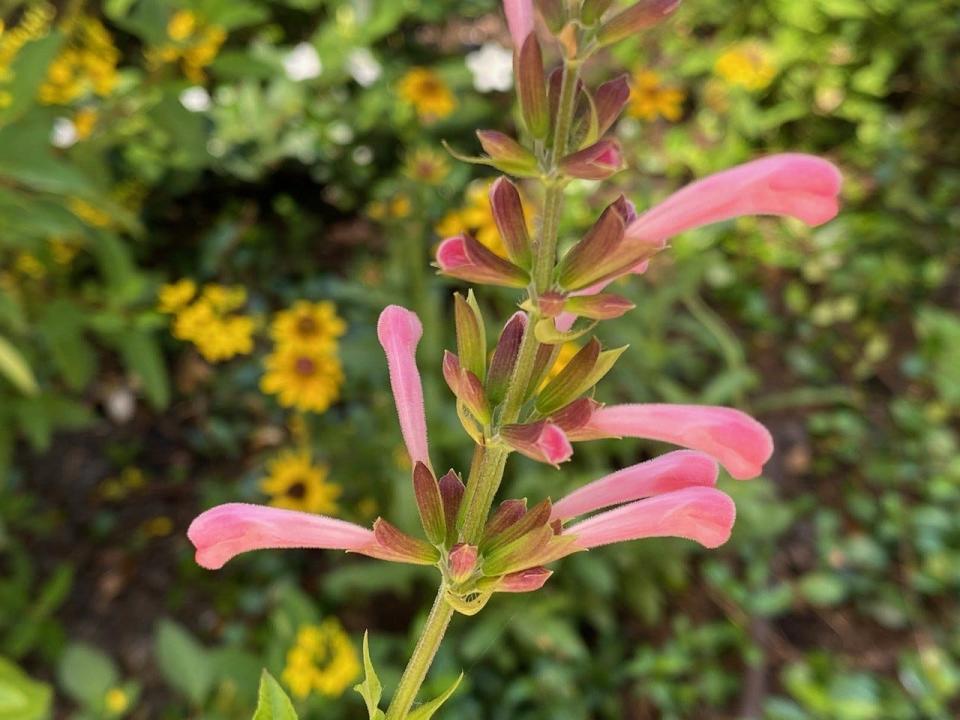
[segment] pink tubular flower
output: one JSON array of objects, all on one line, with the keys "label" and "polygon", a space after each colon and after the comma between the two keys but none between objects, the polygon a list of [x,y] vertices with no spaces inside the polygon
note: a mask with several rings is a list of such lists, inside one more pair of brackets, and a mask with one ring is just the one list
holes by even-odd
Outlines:
[{"label": "pink tubular flower", "polygon": [[814,156],[796,153],[785,153],[758,159],[712,175],[685,187],[639,217],[628,226],[626,233],[628,240],[659,243],[686,230],[744,215],[776,215],[793,217],[813,226],[822,224],[836,216],[839,208],[837,199],[842,179],[839,171],[832,163]]},{"label": "pink tubular flower", "polygon": [[508,25],[515,48],[519,49],[528,36],[534,29],[534,13],[533,0],[504,0],[503,5]]},{"label": "pink tubular flower", "polygon": [[196,562],[206,569],[218,569],[238,554],[260,549],[306,548],[337,549],[367,554],[377,545],[373,531],[351,523],[324,516],[243,503],[233,503],[218,506],[201,514],[190,525],[187,535],[196,548]]},{"label": "pink tubular flower", "polygon": [[605,407],[595,411],[586,426],[567,434],[573,441],[630,436],[661,441],[701,451],[715,458],[736,479],[748,479],[758,476],[773,451],[773,442],[769,432],[763,425],[741,411],[725,407],[672,404],[630,404]]},{"label": "pink tubular flower", "polygon": [[422,325],[416,314],[400,306],[392,305],[384,309],[380,316],[377,328],[378,338],[387,358],[391,385],[403,437],[412,463],[421,462],[428,467],[432,467],[429,459],[427,433],[422,385],[415,358],[416,349],[423,332]]},{"label": "pink tubular flower", "polygon": [[625,468],[586,485],[569,494],[552,506],[552,519],[565,520],[600,509],[656,495],[664,494],[685,488],[698,486],[713,487],[717,478],[717,464],[710,456],[694,451],[682,450],[672,452],[648,461]]},{"label": "pink tubular flower", "polygon": [[563,534],[575,537],[573,549],[588,549],[617,542],[656,537],[680,537],[693,540],[708,548],[715,548],[728,541],[735,520],[736,510],[733,501],[721,491],[708,487],[690,487],[630,503],[602,513],[564,529]]}]

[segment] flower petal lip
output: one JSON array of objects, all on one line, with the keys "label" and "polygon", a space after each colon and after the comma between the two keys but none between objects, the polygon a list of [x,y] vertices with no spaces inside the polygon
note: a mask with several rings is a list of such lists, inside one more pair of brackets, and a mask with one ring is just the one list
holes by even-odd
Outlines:
[{"label": "flower petal lip", "polygon": [[372,531],[349,522],[319,515],[244,503],[231,503],[212,508],[195,518],[186,534],[195,547],[197,563],[206,569],[219,569],[238,554],[259,549],[282,549],[297,548],[336,549],[363,553],[376,542]]},{"label": "flower petal lip", "polygon": [[421,462],[430,468],[428,441],[422,384],[415,358],[416,349],[423,332],[422,324],[416,314],[400,306],[392,305],[383,310],[379,319],[377,329],[378,338],[387,358],[390,380],[403,437],[412,463]]},{"label": "flower petal lip", "polygon": [[744,215],[774,215],[794,217],[812,226],[820,225],[835,217],[839,209],[838,198],[842,177],[835,165],[821,158],[799,153],[784,153],[758,159],[712,175],[688,185],[642,215],[627,227],[626,238],[651,242],[663,241],[686,230]]},{"label": "flower petal lip", "polygon": [[568,433],[573,441],[627,436],[661,441],[700,451],[714,457],[735,479],[748,479],[758,476],[773,451],[773,440],[768,430],[756,420],[741,411],[727,407],[673,404],[629,404],[603,407],[595,412],[585,427]]},{"label": "flower petal lip", "polygon": [[503,5],[510,33],[515,47],[520,48],[527,37],[534,29],[534,11],[533,0],[504,0]]},{"label": "flower petal lip", "polygon": [[708,548],[717,548],[729,539],[736,518],[736,508],[731,498],[715,488],[703,487],[691,487],[637,501],[599,514],[565,529],[564,534],[576,537],[572,550],[588,549],[618,542],[655,537],[679,537],[693,540]]},{"label": "flower petal lip", "polygon": [[592,482],[574,491],[553,505],[552,519],[566,520],[597,510],[690,487],[700,486],[711,487],[716,484],[718,469],[717,463],[709,456],[698,451],[680,450],[623,469]]}]

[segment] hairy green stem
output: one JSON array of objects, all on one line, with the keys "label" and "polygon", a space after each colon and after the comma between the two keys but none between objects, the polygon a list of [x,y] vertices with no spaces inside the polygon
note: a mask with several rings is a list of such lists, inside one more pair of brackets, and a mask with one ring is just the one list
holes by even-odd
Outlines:
[{"label": "hairy green stem", "polygon": [[441,585],[414,651],[408,663],[386,715],[386,720],[405,720],[410,712],[417,695],[441,643],[454,612],[453,608],[445,601],[445,587]]},{"label": "hairy green stem", "polygon": [[[537,296],[550,288],[556,261],[556,252],[563,201],[564,184],[558,178],[558,161],[566,154],[574,113],[580,61],[567,61],[564,65],[554,142],[550,154],[542,224],[536,244],[529,295],[535,306]],[[509,451],[501,446],[477,447],[463,501],[464,512],[461,532],[464,542],[477,544],[502,480]],[[444,598],[445,588],[441,585],[430,614],[386,715],[387,720],[405,720],[437,651],[454,612]],[[534,328],[540,314],[534,309],[531,313],[514,367],[498,425],[517,422],[532,378],[538,346]]]}]

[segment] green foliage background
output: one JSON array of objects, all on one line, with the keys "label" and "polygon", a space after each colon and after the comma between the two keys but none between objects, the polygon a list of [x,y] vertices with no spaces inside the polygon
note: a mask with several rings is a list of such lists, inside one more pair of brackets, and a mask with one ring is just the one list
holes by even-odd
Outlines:
[{"label": "green foliage background", "polygon": [[[447,141],[471,149],[474,127],[502,127],[511,112],[510,94],[476,92],[463,56],[486,40],[508,42],[495,3],[482,0],[195,0],[111,0],[65,7],[103,18],[121,53],[117,88],[96,102],[96,131],[66,150],[50,145],[55,120],[81,107],[38,104],[36,92],[64,37],[56,31],[23,47],[2,81],[12,100],[0,114],[0,656],[0,718],[68,717],[249,718],[263,664],[277,678],[298,625],[336,615],[358,644],[365,628],[387,696],[394,687],[434,581],[429,572],[316,553],[258,553],[211,574],[194,566],[183,532],[194,514],[217,501],[263,501],[256,488],[273,437],[285,436],[287,416],[257,389],[262,352],[211,369],[170,333],[155,305],[159,284],[185,277],[245,286],[260,316],[300,298],[333,299],[351,327],[341,347],[347,378],[340,405],[309,423],[314,444],[344,489],[343,514],[358,520],[360,501],[375,497],[379,512],[409,525],[414,515],[406,471],[392,461],[399,439],[373,323],[389,301],[416,307],[429,322],[421,365],[435,371],[449,337],[451,284],[425,275],[435,224],[462,199],[473,170],[458,165],[439,188],[417,185],[402,173],[405,150]],[[586,228],[616,189],[645,207],[691,179],[767,152],[794,150],[825,155],[845,172],[844,211],[818,230],[769,219],[747,219],[684,234],[646,276],[621,288],[639,307],[605,331],[605,345],[631,345],[598,399],[731,404],[752,411],[772,428],[779,449],[763,480],[723,484],[738,502],[735,538],[719,551],[704,553],[681,541],[633,542],[566,559],[544,590],[530,597],[497,597],[478,618],[457,620],[424,692],[433,698],[467,673],[442,715],[464,719],[713,718],[900,720],[954,718],[960,714],[960,314],[960,83],[960,6],[953,0],[689,0],[670,23],[616,49],[589,77],[648,68],[686,93],[681,121],[625,119],[618,128],[631,167],[610,188],[576,187],[564,222],[567,238]],[[193,82],[172,68],[150,70],[142,53],[161,41],[171,13],[188,8],[227,30],[227,41],[202,79],[213,99],[209,111],[189,112],[178,98]],[[505,491],[538,500],[564,491],[659,449],[627,442],[587,447],[560,473],[517,459]],[[426,125],[397,97],[397,81],[413,66],[433,67],[456,94],[457,112]],[[718,90],[714,62],[727,48],[743,41],[761,42],[778,70],[767,88]],[[468,444],[436,372],[426,385],[433,443],[442,464],[466,470]],[[320,77],[297,83],[284,74],[283,58],[299,41],[313,44],[324,66]],[[337,699],[312,698],[297,708],[303,718],[357,718],[363,701],[351,692]],[[120,499],[103,497],[101,483],[133,466],[147,475],[147,487]],[[351,79],[346,58],[367,48],[383,72],[366,88]],[[366,208],[402,194],[411,199],[411,214],[374,224]],[[119,423],[107,410],[118,390],[137,399],[134,417]],[[52,256],[50,239],[68,239],[80,252],[66,267]],[[79,198],[110,219],[93,225],[70,210]],[[111,687],[124,690],[130,707],[113,715],[103,702]],[[515,297],[488,292],[482,302],[505,318]],[[25,276],[16,261],[27,252],[46,269],[40,278]],[[161,515],[173,523],[170,535],[150,535],[143,524]],[[8,31],[28,6],[7,0]]]}]

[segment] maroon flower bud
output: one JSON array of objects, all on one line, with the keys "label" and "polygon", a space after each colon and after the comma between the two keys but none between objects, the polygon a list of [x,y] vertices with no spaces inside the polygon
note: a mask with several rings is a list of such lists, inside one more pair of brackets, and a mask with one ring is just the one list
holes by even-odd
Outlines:
[{"label": "maroon flower bud", "polygon": [[484,425],[490,421],[490,411],[484,392],[483,384],[476,375],[468,370],[461,368],[458,357],[448,351],[444,351],[442,369],[445,380],[457,399],[464,404],[477,421]]},{"label": "maroon flower bud", "polygon": [[541,589],[554,572],[541,566],[527,569],[509,574],[502,577],[496,587],[496,591],[500,592],[519,593],[535,591]]},{"label": "maroon flower bud", "polygon": [[616,258],[624,238],[627,221],[626,211],[627,205],[622,197],[606,208],[597,221],[584,238],[569,250],[563,258],[557,270],[558,281],[561,287],[567,290],[577,290],[588,286],[595,281]]},{"label": "maroon flower bud", "polygon": [[671,14],[679,7],[681,0],[642,0],[634,5],[613,17],[602,25],[597,36],[598,42],[602,45],[612,44],[628,37],[639,31],[647,29],[658,24]]},{"label": "maroon flower bud", "polygon": [[422,526],[430,542],[435,545],[439,545],[443,543],[446,537],[445,520],[439,486],[432,472],[421,462],[417,462],[413,470],[413,482],[415,495]]},{"label": "maroon flower bud", "polygon": [[556,466],[570,459],[573,452],[572,447],[563,430],[552,423],[540,421],[535,423],[523,425],[506,425],[501,430],[501,438],[513,449],[534,460]]},{"label": "maroon flower bud", "polygon": [[560,170],[569,177],[592,180],[604,180],[624,168],[624,163],[619,143],[611,139],[604,139],[584,149],[567,156],[560,161]]},{"label": "maroon flower bud", "polygon": [[519,192],[515,185],[506,178],[502,176],[492,184],[489,195],[491,210],[499,232],[512,262],[525,269],[529,269],[531,261],[530,242],[524,210]]},{"label": "maroon flower bud", "polygon": [[515,71],[517,91],[521,112],[527,129],[531,136],[537,139],[544,139],[549,131],[550,116],[548,111],[547,96],[542,52],[535,33],[531,32],[525,40],[520,50],[515,57]]},{"label": "maroon flower bud", "polygon": [[636,307],[634,303],[620,296],[609,293],[569,297],[563,309],[578,316],[598,320],[607,320],[617,318]]},{"label": "maroon flower bud", "polygon": [[443,505],[447,532],[446,545],[451,546],[458,540],[458,516],[461,504],[465,491],[465,486],[455,471],[451,469],[439,480],[439,487]]},{"label": "maroon flower bud", "polygon": [[527,316],[522,312],[516,312],[506,324],[500,336],[490,364],[486,380],[486,389],[489,402],[494,406],[500,403],[504,398],[507,386],[515,365],[527,323]]},{"label": "maroon flower bud", "polygon": [[607,132],[620,115],[629,100],[630,94],[630,87],[627,75],[622,75],[599,86],[594,95],[594,100],[597,113],[598,129],[598,135],[601,136]]},{"label": "maroon flower bud", "polygon": [[602,406],[591,398],[581,398],[550,414],[549,420],[558,426],[566,433],[571,433],[586,426],[592,417],[594,412]]},{"label": "maroon flower bud", "polygon": [[439,561],[440,555],[436,548],[422,540],[409,536],[382,518],[378,518],[374,523],[373,530],[377,543],[377,557],[402,562],[417,564],[432,565]]},{"label": "maroon flower bud", "polygon": [[530,282],[527,272],[495,254],[468,235],[462,235],[444,240],[438,247],[436,255],[437,264],[442,274],[472,282],[518,288],[524,287]]},{"label": "maroon flower bud", "polygon": [[527,507],[526,499],[508,499],[500,504],[487,521],[481,542],[481,546],[486,546],[497,536],[516,523],[525,515]]}]

